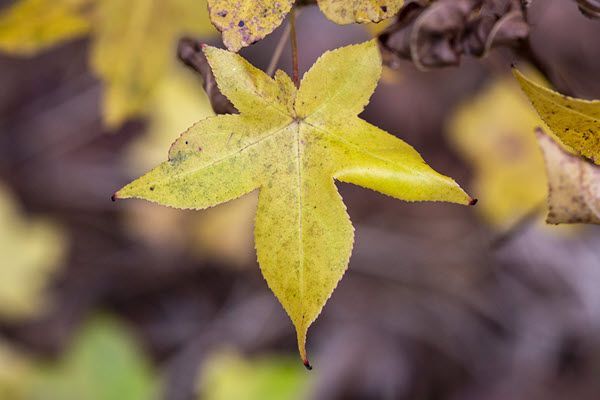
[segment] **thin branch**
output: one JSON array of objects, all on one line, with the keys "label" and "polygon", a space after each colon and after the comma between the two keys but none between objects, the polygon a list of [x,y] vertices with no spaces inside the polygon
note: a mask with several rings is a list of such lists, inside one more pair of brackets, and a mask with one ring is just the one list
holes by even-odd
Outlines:
[{"label": "thin branch", "polygon": [[286,44],[290,36],[291,29],[291,25],[289,22],[282,33],[278,43],[273,54],[270,62],[266,72],[269,76],[273,76],[274,72],[278,65],[282,54]]},{"label": "thin branch", "polygon": [[299,77],[298,54],[298,50],[296,28],[296,17],[294,8],[291,9],[290,16],[291,38],[292,64],[293,64],[293,80],[296,86],[299,87]]}]

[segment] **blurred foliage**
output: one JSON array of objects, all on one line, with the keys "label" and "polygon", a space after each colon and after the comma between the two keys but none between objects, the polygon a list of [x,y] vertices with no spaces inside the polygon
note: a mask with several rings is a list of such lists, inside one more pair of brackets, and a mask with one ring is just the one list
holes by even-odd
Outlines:
[{"label": "blurred foliage", "polygon": [[136,400],[148,400],[156,397],[158,380],[150,365],[149,361],[144,357],[138,344],[120,324],[110,319],[100,318],[85,326],[61,360],[56,363],[35,366],[32,377],[26,388],[26,400],[115,400],[119,399]]},{"label": "blurred foliage", "polygon": [[255,400],[298,400],[306,398],[309,386],[309,375],[297,362],[295,357],[267,356],[261,356],[260,358],[246,359],[232,350],[223,350],[210,357],[205,363],[199,381],[199,400],[230,400],[234,399]]},{"label": "blurred foliage", "polygon": [[90,23],[85,17],[77,13],[76,6],[82,0],[58,0],[54,1],[40,0],[22,0],[9,9],[0,16],[0,50],[14,54],[25,56],[30,56],[39,51],[62,41],[85,34],[90,28]]},{"label": "blurred foliage", "polygon": [[40,219],[29,219],[22,214],[12,197],[4,187],[0,186],[0,314],[3,318],[12,319],[21,319],[34,316],[42,312],[48,306],[50,302],[45,293],[48,284],[56,271],[61,265],[67,249],[67,239],[61,229],[54,223]]},{"label": "blurred foliage", "polygon": [[0,342],[0,399],[7,400],[149,400],[157,397],[159,380],[134,339],[123,326],[114,320],[104,317],[100,317],[84,326],[60,360],[53,362],[43,362],[18,351],[6,343]]},{"label": "blurred foliage", "polygon": [[174,61],[176,39],[183,34],[206,36],[214,33],[214,29],[209,22],[206,1],[198,0],[173,0],[161,2],[142,0],[125,1],[117,0],[63,0],[50,2],[43,0],[22,0],[0,14],[0,50],[14,54],[29,55],[72,38],[78,37],[88,32],[93,38],[90,53],[92,68],[105,83],[104,100],[104,119],[111,126],[115,127],[131,117],[141,115],[149,115],[148,104],[155,90],[168,75]]},{"label": "blurred foliage", "polygon": [[449,124],[450,139],[457,151],[472,164],[474,169],[473,188],[473,195],[480,200],[476,210],[487,222],[498,229],[506,229],[544,202],[547,190],[544,162],[534,134],[534,129],[543,123],[520,90],[517,83],[508,75],[492,82],[481,92],[459,107]]}]

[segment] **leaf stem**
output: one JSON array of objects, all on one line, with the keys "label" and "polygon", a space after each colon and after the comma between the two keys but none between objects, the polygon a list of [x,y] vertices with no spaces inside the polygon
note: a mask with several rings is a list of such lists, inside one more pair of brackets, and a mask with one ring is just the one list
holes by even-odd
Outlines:
[{"label": "leaf stem", "polygon": [[293,74],[293,80],[296,86],[299,87],[299,77],[298,54],[298,50],[296,28],[296,19],[295,10],[293,7],[290,13],[291,45],[292,56]]}]

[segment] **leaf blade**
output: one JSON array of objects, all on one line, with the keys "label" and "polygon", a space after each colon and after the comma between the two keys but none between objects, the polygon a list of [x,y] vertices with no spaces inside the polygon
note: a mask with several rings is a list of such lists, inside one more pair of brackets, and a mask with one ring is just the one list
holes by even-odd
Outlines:
[{"label": "leaf blade", "polygon": [[[201,208],[218,204],[250,190],[260,188],[255,228],[255,245],[263,276],[296,327],[299,351],[304,362],[309,366],[305,347],[308,328],[317,317],[346,270],[353,244],[353,227],[333,180],[337,172],[345,171],[350,181],[352,173],[365,175],[370,168],[378,172],[365,181],[365,185],[408,199],[423,200],[434,198],[466,204],[470,198],[450,179],[436,173],[426,165],[414,149],[398,139],[359,119],[356,114],[364,108],[379,78],[381,63],[374,41],[329,52],[308,72],[297,94],[287,74],[279,73],[272,79],[248,64],[237,55],[208,47],[204,49],[220,88],[242,111],[240,115],[225,115],[201,121],[181,136],[170,149],[170,161],[119,191],[118,197],[140,197],[171,206],[189,208]],[[415,171],[439,183],[422,192],[407,193],[407,185],[420,183],[416,178],[405,179]],[[343,73],[345,64],[351,64],[357,81],[365,81],[364,85],[349,85],[343,80],[328,79]],[[326,129],[329,125],[337,127],[344,120],[355,121],[356,128],[346,132],[348,121],[335,136]],[[379,157],[358,159],[350,154],[363,146]],[[150,190],[148,184],[161,179],[177,185],[172,187]],[[186,176],[197,174],[187,181],[177,180],[177,169],[183,170]],[[212,162],[219,160],[226,155],[229,163],[216,169]],[[207,159],[197,153],[200,147],[207,150]],[[205,175],[197,173],[207,166],[212,170]],[[450,188],[452,195],[433,192]],[[383,161],[395,167],[385,169],[380,165]],[[395,180],[385,181],[385,174],[395,176]],[[357,142],[351,149],[347,144],[348,140]],[[327,79],[320,79],[318,74],[326,75]],[[412,160],[406,167],[402,163]]]},{"label": "leaf blade", "polygon": [[589,101],[565,96],[543,87],[532,81],[514,67],[512,72],[519,82],[522,88],[544,121],[561,141],[578,153],[593,160],[596,164],[600,164],[600,100]]},{"label": "leaf blade", "polygon": [[352,45],[324,53],[303,77],[296,99],[295,111],[299,118],[305,118],[309,123],[327,119],[329,115],[335,114],[340,119],[346,116],[355,116],[361,112],[368,103],[380,77],[382,68],[380,55],[375,39],[356,45]]}]

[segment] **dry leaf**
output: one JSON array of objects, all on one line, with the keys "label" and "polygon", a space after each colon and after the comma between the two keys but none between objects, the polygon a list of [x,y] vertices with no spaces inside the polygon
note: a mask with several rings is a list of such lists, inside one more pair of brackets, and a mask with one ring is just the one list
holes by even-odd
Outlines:
[{"label": "dry leaf", "polygon": [[[230,50],[235,52],[263,38],[275,30],[283,21],[293,6],[296,0],[208,0],[211,21],[222,34],[225,46]],[[327,18],[336,23],[341,24],[377,22],[395,15],[401,7],[405,0],[318,0],[319,6]]]},{"label": "dry leaf", "polygon": [[263,38],[277,28],[282,22],[287,14],[291,9],[295,0],[208,0],[210,19],[217,29],[222,32],[223,42],[230,51],[237,51]]},{"label": "dry leaf", "polygon": [[545,159],[549,185],[548,192],[548,200],[549,210],[546,221],[551,224],[574,223],[583,223],[600,224],[600,167],[568,152],[564,149],[541,129],[537,129],[536,134]]},{"label": "dry leaf", "polygon": [[412,60],[414,64],[422,69],[458,64],[463,54],[482,57],[493,47],[500,45],[513,44],[529,35],[529,27],[524,17],[520,0],[408,0],[393,24],[381,34],[379,38],[386,63],[392,66],[398,65],[398,58]]}]

